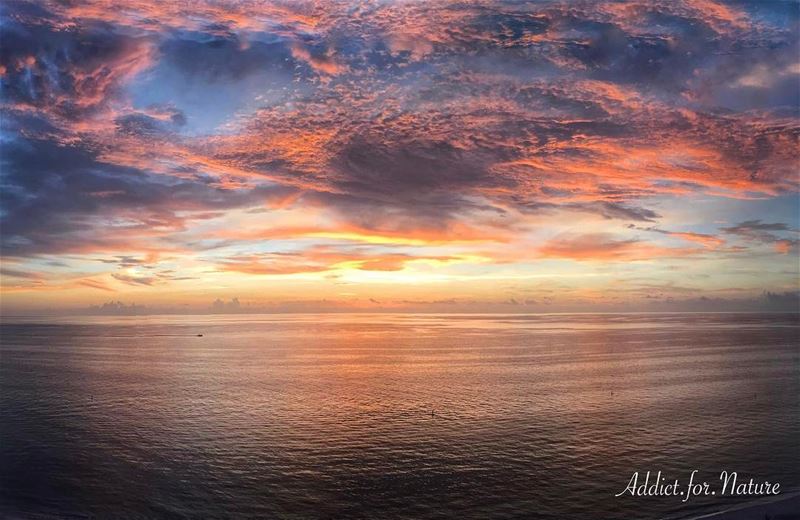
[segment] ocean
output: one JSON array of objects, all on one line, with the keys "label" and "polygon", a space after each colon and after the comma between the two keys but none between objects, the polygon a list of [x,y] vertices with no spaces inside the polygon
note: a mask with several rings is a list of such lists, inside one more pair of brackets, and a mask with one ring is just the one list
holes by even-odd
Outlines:
[{"label": "ocean", "polygon": [[715,482],[722,470],[781,484],[782,492],[800,487],[800,316],[791,314],[553,314],[531,315],[312,314],[121,317],[3,318],[0,336],[0,516],[7,518],[460,518],[625,519],[689,518],[753,499],[733,496],[620,496],[634,472],[656,472],[684,482],[695,469],[699,478]]}]

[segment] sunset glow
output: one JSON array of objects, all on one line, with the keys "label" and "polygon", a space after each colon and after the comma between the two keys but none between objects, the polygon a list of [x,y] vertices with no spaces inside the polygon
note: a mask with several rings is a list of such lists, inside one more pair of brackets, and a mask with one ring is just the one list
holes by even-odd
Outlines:
[{"label": "sunset glow", "polygon": [[796,307],[798,286],[800,86],[799,11],[795,3],[685,1],[665,2],[427,2],[393,1],[180,2],[87,0],[80,2],[8,2],[1,11],[4,36],[0,65],[2,92],[2,311],[9,314],[103,309],[126,313],[133,304],[157,312],[392,310],[535,312],[574,310],[782,309]]}]

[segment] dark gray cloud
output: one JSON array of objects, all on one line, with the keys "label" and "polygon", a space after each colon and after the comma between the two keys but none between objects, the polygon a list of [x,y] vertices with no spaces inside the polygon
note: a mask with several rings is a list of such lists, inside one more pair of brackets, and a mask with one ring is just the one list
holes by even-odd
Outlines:
[{"label": "dark gray cloud", "polygon": [[[285,192],[279,188],[260,187],[240,189],[226,189],[210,183],[202,177],[179,179],[155,175],[139,169],[111,164],[100,160],[95,152],[80,145],[61,145],[49,140],[26,139],[19,137],[3,146],[0,200],[2,207],[2,232],[0,239],[3,255],[20,256],[42,253],[79,252],[87,247],[108,248],[131,246],[147,249],[147,239],[182,230],[188,221],[213,216],[209,211],[258,205],[269,199],[273,191]],[[163,241],[162,246],[169,245],[169,241]]]},{"label": "dark gray cloud", "polygon": [[778,248],[784,252],[788,252],[799,245],[800,241],[797,237],[799,231],[790,227],[784,223],[769,223],[758,220],[750,220],[742,222],[733,226],[719,228],[724,233],[740,237],[748,241],[767,244],[775,244]]},{"label": "dark gray cloud", "polygon": [[734,226],[719,228],[724,232],[732,234],[747,234],[755,232],[770,231],[786,231],[790,229],[788,225],[784,223],[764,223],[760,220],[748,220],[740,223]]}]

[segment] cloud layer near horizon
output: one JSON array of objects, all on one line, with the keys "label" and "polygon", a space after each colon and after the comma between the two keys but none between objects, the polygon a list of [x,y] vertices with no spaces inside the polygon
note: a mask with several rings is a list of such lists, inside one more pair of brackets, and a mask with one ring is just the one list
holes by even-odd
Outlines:
[{"label": "cloud layer near horizon", "polygon": [[[796,289],[798,151],[800,92],[798,46],[800,10],[796,2],[425,2],[198,2],[190,4],[136,1],[9,2],[3,11],[0,80],[2,84],[2,242],[4,290],[29,303],[53,290],[85,302],[101,291],[147,295],[145,291],[205,285],[208,294],[257,298],[252,285],[275,277],[284,298],[299,291],[337,295],[342,282],[360,286],[353,294],[366,299],[380,284],[430,280],[449,296],[488,298],[489,284],[476,295],[458,286],[469,280],[524,280],[547,272],[555,278],[601,276],[609,264],[654,262],[646,273],[635,266],[626,274],[673,286],[675,262],[694,261],[694,291],[737,295]],[[589,303],[612,294],[607,285],[571,290]],[[765,262],[775,268],[764,278],[745,274]],[[304,274],[324,288],[290,280]],[[513,291],[542,291],[526,281]]]}]

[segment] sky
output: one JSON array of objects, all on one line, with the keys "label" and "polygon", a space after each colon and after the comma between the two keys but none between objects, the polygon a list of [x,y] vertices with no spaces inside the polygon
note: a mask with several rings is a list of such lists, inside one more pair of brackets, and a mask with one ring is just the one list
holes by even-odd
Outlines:
[{"label": "sky", "polygon": [[793,1],[391,1],[47,1],[8,1],[0,7],[0,111],[0,308],[4,314],[55,312],[125,313],[307,311],[549,312],[798,309],[799,267],[800,3]]}]

